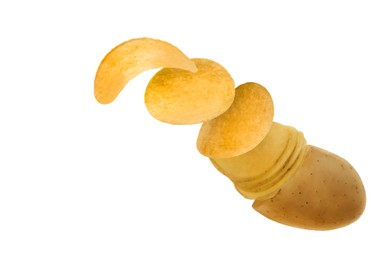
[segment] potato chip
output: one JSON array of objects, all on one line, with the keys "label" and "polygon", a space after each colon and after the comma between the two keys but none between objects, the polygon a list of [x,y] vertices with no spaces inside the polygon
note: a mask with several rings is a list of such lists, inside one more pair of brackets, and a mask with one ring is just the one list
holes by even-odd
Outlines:
[{"label": "potato chip", "polygon": [[280,157],[286,148],[289,141],[289,129],[281,124],[274,122],[269,132],[260,144],[248,152],[241,155],[229,158],[210,158],[210,159],[214,166],[233,181],[242,182],[247,181],[262,175],[272,168],[275,163],[280,160]]},{"label": "potato chip", "polygon": [[236,88],[235,98],[232,105],[226,112],[214,119],[203,123],[198,136],[197,147],[200,153],[211,158],[227,158],[237,156],[245,153],[251,150],[259,144],[268,133],[271,127],[274,113],[274,108],[272,99],[268,91],[262,86],[256,83],[249,82],[241,85]]},{"label": "potato chip", "polygon": [[145,92],[145,103],[148,110],[152,116],[160,121],[173,124],[191,124],[200,123],[214,118],[222,114],[230,107],[233,102],[235,94],[235,84],[229,73],[219,64],[213,61],[206,59],[192,59],[196,66],[198,71],[194,73],[181,69],[169,68],[165,68],[156,73],[150,81]]},{"label": "potato chip", "polygon": [[128,82],[142,72],[151,69],[162,67],[178,68],[194,72],[197,70],[196,65],[177,48],[169,43],[163,41],[150,38],[137,38],[125,42],[112,49],[104,58],[99,65],[94,82],[94,94],[99,103],[106,104],[111,103],[118,96],[120,92]]}]

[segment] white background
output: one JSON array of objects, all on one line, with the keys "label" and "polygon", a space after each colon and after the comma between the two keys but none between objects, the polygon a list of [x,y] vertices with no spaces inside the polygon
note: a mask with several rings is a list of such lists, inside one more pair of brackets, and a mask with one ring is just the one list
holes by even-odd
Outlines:
[{"label": "white background", "polygon": [[[0,5],[0,259],[241,259],[365,259],[380,259],[379,241],[381,212],[380,205],[380,127],[381,11],[378,1],[179,1],[110,0],[104,1],[4,1]],[[223,64],[238,84],[253,80],[268,88],[275,102],[275,121],[294,126],[304,132],[308,142],[336,153],[350,161],[361,175],[367,191],[367,208],[360,220],[345,228],[327,232],[307,231],[284,226],[266,219],[251,208],[252,202],[240,196],[229,181],[213,168],[207,159],[199,154],[195,144],[200,125],[174,126],[161,123],[149,116],[144,105],[144,88],[155,71],[146,72],[130,82],[115,102],[109,105],[98,105],[93,95],[93,82],[96,70],[102,58],[114,46],[128,39],[145,36],[165,40],[180,48],[189,57],[209,58]]]}]

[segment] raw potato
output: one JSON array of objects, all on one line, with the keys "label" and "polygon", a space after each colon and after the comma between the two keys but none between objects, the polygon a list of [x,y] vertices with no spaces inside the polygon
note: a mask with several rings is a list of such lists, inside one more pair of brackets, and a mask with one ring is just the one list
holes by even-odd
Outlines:
[{"label": "raw potato", "polygon": [[248,152],[241,155],[229,158],[211,158],[213,165],[233,181],[244,182],[256,177],[263,175],[267,171],[277,162],[287,146],[289,138],[289,132],[286,127],[278,123],[274,122],[268,134],[258,146]]},{"label": "raw potato", "polygon": [[254,209],[266,217],[283,224],[301,228],[317,230],[326,230],[338,228],[348,225],[358,219],[365,209],[366,197],[365,190],[361,180],[355,169],[344,159],[336,155],[322,149],[312,146],[308,146],[305,159],[296,174],[285,183],[277,194],[273,198],[265,200],[256,200],[253,205]]},{"label": "raw potato", "polygon": [[130,80],[142,72],[147,70],[161,67],[178,68],[193,72],[197,71],[196,65],[177,48],[171,44],[163,41],[150,38],[137,38],[125,42],[117,46],[106,55],[100,64],[97,71],[94,83],[94,93],[96,98],[99,103],[105,104],[112,103],[127,83]]},{"label": "raw potato", "polygon": [[197,147],[200,153],[210,158],[227,158],[237,156],[246,153],[258,145],[262,141],[269,131],[271,127],[274,113],[274,108],[272,99],[268,91],[262,86],[256,83],[248,82],[237,87],[234,101],[230,108],[224,113],[218,117],[212,120],[204,122],[199,133],[197,143]]},{"label": "raw potato", "polygon": [[156,73],[150,81],[145,92],[145,103],[148,110],[152,116],[160,121],[173,124],[191,124],[200,123],[214,118],[225,112],[229,108],[233,102],[235,94],[235,84],[229,73],[219,64],[213,61],[206,59],[192,59],[196,66],[198,71],[194,73],[181,69],[165,68]]}]

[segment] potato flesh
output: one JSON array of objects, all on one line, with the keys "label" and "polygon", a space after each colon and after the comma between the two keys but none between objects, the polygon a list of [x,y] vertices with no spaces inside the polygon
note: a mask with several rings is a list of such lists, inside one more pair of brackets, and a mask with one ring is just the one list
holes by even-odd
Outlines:
[{"label": "potato flesh", "polygon": [[[294,152],[295,148],[297,144],[298,133],[296,129],[288,126],[283,126],[283,128],[289,132],[287,145],[283,152],[276,162],[272,165],[262,174],[247,181],[246,183],[252,186],[253,185],[263,183],[265,179],[266,180],[271,178],[283,169],[288,161],[289,161],[290,157]],[[237,182],[240,183],[242,182]]]},{"label": "potato flesh", "polygon": [[274,189],[278,188],[281,183],[280,181],[284,179],[284,178],[288,176],[286,175],[291,173],[290,170],[294,169],[298,158],[300,158],[305,146],[305,140],[302,134],[296,133],[298,134],[296,142],[291,154],[286,162],[279,170],[272,175],[267,178],[261,178],[257,180],[259,181],[254,182],[250,188],[254,190],[255,191],[259,191],[269,189],[269,188]]},{"label": "potato flesh", "polygon": [[156,68],[165,67],[182,69],[193,72],[197,71],[195,64],[176,47],[169,43],[160,40],[149,38],[137,38],[125,42],[112,49],[102,60],[97,70],[94,82],[94,94],[98,102],[102,104],[107,104],[113,102],[127,83],[139,74],[144,71]]},{"label": "potato flesh", "polygon": [[284,157],[279,160],[281,164],[277,163],[273,168],[272,166],[269,170],[270,174],[265,174],[267,175],[252,178],[252,180],[245,182],[235,182],[235,187],[245,198],[252,199],[264,199],[269,197],[276,193],[279,189],[296,171],[300,164],[304,154],[305,147],[306,142],[302,133],[297,131],[296,128],[284,127],[291,131],[290,140],[291,145],[288,145],[288,150],[281,155]]},{"label": "potato flesh", "polygon": [[302,133],[292,127],[284,125],[274,122],[269,132],[260,144],[250,151],[244,154],[235,157],[227,158],[211,158],[210,160],[216,168],[233,182],[235,187],[245,198],[252,199],[262,199],[267,198],[275,194],[286,180],[292,176],[298,168],[304,156],[306,145],[306,141]]},{"label": "potato flesh", "polygon": [[353,222],[359,218],[365,209],[366,197],[365,190],[361,180],[355,169],[344,159],[336,155],[322,149],[312,146],[308,146],[304,161],[293,177],[283,184],[279,192],[273,198],[265,200],[256,200],[253,205],[254,209],[266,217],[283,224],[301,228],[317,230],[326,230],[338,228],[345,226]]},{"label": "potato flesh", "polygon": [[284,174],[279,174],[277,179],[273,181],[274,185],[271,186],[271,188],[274,192],[279,190],[284,183],[295,174],[304,160],[307,149],[306,142],[303,136],[302,138],[301,142],[302,142],[300,149],[300,151],[298,147],[298,152],[295,152],[294,155],[297,155],[295,159],[290,159],[290,163],[292,160],[292,163],[288,164],[285,168]]},{"label": "potato flesh", "polygon": [[192,59],[196,66],[198,71],[194,73],[181,69],[165,68],[156,73],[150,81],[145,92],[145,103],[148,110],[152,116],[160,121],[173,124],[194,124],[203,122],[214,118],[225,112],[231,105],[234,99],[235,93],[235,84],[229,73],[219,64],[213,61],[206,59]]},{"label": "potato flesh", "polygon": [[249,82],[241,85],[236,88],[235,98],[232,105],[226,112],[214,119],[203,123],[198,136],[197,143],[197,147],[200,153],[210,158],[228,158],[240,155],[249,151],[258,145],[268,133],[272,125],[272,121],[274,113],[274,109],[273,102],[269,93],[264,87],[256,83]]},{"label": "potato flesh", "polygon": [[268,134],[259,145],[250,151],[239,156],[228,158],[210,158],[213,164],[225,175],[235,182],[244,182],[256,177],[264,174],[272,166],[277,162],[287,146],[289,139],[289,130],[280,124],[274,122]]}]

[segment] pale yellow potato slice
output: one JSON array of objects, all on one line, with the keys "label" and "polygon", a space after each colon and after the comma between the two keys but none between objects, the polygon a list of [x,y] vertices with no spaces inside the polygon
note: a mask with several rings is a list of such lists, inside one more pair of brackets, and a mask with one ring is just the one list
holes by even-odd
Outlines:
[{"label": "pale yellow potato slice", "polygon": [[252,182],[253,184],[251,188],[252,190],[256,191],[260,191],[265,190],[271,187],[273,187],[284,177],[291,167],[295,164],[296,160],[300,157],[300,154],[302,150],[306,143],[306,142],[302,134],[298,134],[301,132],[296,132],[297,136],[297,139],[296,144],[289,158],[285,164],[274,174],[266,178],[258,178],[257,182]]},{"label": "pale yellow potato slice", "polygon": [[249,82],[241,85],[236,88],[235,98],[232,105],[226,112],[214,119],[203,123],[198,136],[197,147],[200,153],[210,158],[227,158],[243,154],[251,150],[259,144],[265,137],[268,133],[271,127],[274,113],[274,108],[272,99],[268,91],[262,86],[256,83]]},{"label": "pale yellow potato slice", "polygon": [[178,68],[193,72],[197,71],[195,64],[176,47],[169,43],[160,40],[149,38],[137,38],[125,42],[112,49],[103,59],[100,64],[96,73],[94,84],[94,94],[98,102],[104,104],[112,103],[129,80],[135,77],[142,72],[151,69],[163,67]]},{"label": "pale yellow potato slice", "polygon": [[242,182],[250,180],[264,174],[267,171],[272,168],[275,163],[280,160],[280,157],[286,148],[289,140],[290,133],[288,128],[278,123],[274,122],[269,132],[260,144],[248,152],[238,156],[227,158],[210,158],[211,161],[216,168],[233,181]]},{"label": "pale yellow potato slice", "polygon": [[308,146],[307,145],[303,135],[301,132],[299,132],[302,139],[301,141],[302,143],[299,147],[297,152],[295,152],[295,155],[297,155],[297,159],[291,159],[292,163],[291,164],[286,166],[286,171],[280,174],[279,175],[276,179],[271,181],[273,183],[269,185],[270,189],[266,191],[269,192],[269,190],[278,191],[281,186],[290,178],[295,174],[303,162],[304,161]]},{"label": "pale yellow potato slice", "polygon": [[160,121],[173,124],[191,124],[200,123],[214,118],[222,114],[230,107],[233,102],[235,94],[235,84],[229,73],[219,64],[213,61],[206,59],[192,59],[198,70],[194,73],[181,69],[165,68],[156,73],[150,81],[145,92],[145,103],[148,110],[153,117]]},{"label": "pale yellow potato slice", "polygon": [[352,223],[358,219],[364,211],[366,203],[366,196],[364,187],[360,177],[354,168],[344,159],[334,154],[319,148],[312,146],[308,146],[304,161],[295,174],[284,183],[277,194],[272,198],[264,200],[256,200],[253,205],[254,209],[266,217],[280,223],[295,227],[316,230],[328,230],[342,227]]},{"label": "pale yellow potato slice", "polygon": [[288,131],[289,135],[288,136],[288,140],[286,148],[283,151],[281,155],[275,163],[268,169],[260,175],[258,175],[252,178],[248,179],[244,181],[236,181],[237,185],[242,188],[249,187],[263,183],[265,180],[269,179],[273,176],[278,174],[279,171],[286,165],[294,151],[297,144],[297,140],[298,136],[297,131],[295,128],[288,126],[284,126],[285,131]]},{"label": "pale yellow potato slice", "polygon": [[306,142],[302,133],[298,131],[298,138],[297,143],[289,158],[283,167],[282,167],[269,178],[240,184],[238,183],[235,184],[236,189],[242,194],[243,193],[245,194],[245,198],[252,199],[261,199],[268,198],[271,194],[275,194],[287,179],[292,176],[300,165],[304,157],[304,151],[306,146]]},{"label": "pale yellow potato slice", "polygon": [[304,140],[295,150],[295,151],[292,155],[287,163],[284,168],[283,168],[272,178],[261,184],[256,185],[251,187],[247,190],[255,194],[255,199],[263,199],[271,194],[275,194],[288,179],[293,176],[300,166],[303,161],[305,157],[305,153],[306,147]]}]

